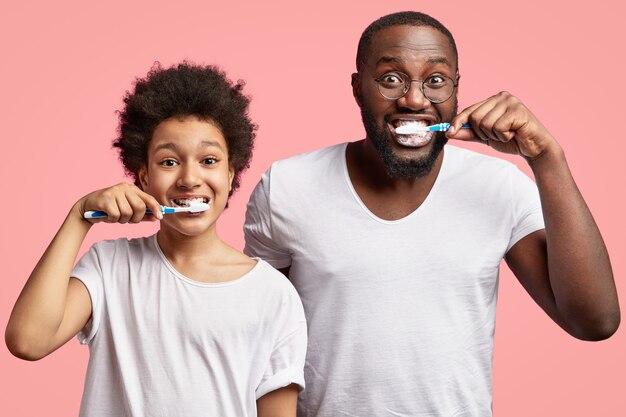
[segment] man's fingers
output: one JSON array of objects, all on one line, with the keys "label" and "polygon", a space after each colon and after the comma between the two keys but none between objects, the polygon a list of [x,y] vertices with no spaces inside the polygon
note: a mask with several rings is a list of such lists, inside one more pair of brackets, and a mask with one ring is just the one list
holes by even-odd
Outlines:
[{"label": "man's fingers", "polygon": [[459,130],[453,134],[449,134],[448,135],[449,131],[445,134],[449,139],[465,141],[482,141],[471,129],[464,128]]}]

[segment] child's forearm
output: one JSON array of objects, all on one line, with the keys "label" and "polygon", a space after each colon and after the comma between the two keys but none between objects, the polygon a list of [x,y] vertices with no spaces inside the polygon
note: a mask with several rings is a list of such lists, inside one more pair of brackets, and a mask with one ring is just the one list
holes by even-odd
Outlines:
[{"label": "child's forearm", "polygon": [[15,305],[8,323],[5,336],[7,345],[13,354],[24,359],[38,359],[53,351],[72,337],[87,321],[91,313],[91,305],[85,288],[80,295],[81,290],[75,288],[69,293],[72,303],[68,304],[68,293],[71,271],[82,243],[92,224],[83,219],[77,204],[70,212],[31,274]]},{"label": "child's forearm", "polygon": [[257,400],[257,409],[258,417],[295,417],[296,415],[297,400],[298,396],[298,387],[294,384],[276,390],[266,394]]}]

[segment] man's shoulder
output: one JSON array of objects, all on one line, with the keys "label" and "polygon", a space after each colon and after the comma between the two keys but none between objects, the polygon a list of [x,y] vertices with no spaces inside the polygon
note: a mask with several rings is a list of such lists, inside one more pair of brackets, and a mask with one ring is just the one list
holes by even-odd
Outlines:
[{"label": "man's shoulder", "polygon": [[465,170],[471,167],[478,169],[487,169],[498,170],[516,168],[515,164],[503,159],[477,152],[467,149],[448,144],[445,148],[445,158],[452,162],[451,166]]},{"label": "man's shoulder", "polygon": [[484,154],[463,148],[446,145],[442,170],[442,182],[447,180],[447,187],[452,182],[460,189],[467,190],[471,189],[476,191],[485,192],[488,188],[500,193],[505,189],[513,189],[533,181],[531,177],[522,171],[515,163],[498,157]]},{"label": "man's shoulder", "polygon": [[345,169],[345,150],[348,143],[342,143],[300,154],[274,162],[262,177],[267,186],[278,187],[283,186],[287,188],[297,187],[299,189],[303,187],[307,189],[316,184],[325,183],[332,178],[341,178]]},{"label": "man's shoulder", "polygon": [[280,171],[287,171],[296,170],[300,173],[303,169],[312,168],[319,169],[319,164],[333,164],[345,158],[345,149],[348,143],[342,143],[306,152],[284,159],[274,162],[271,167],[271,172]]},{"label": "man's shoulder", "polygon": [[256,282],[261,287],[257,290],[259,294],[263,292],[270,294],[280,302],[279,299],[286,300],[300,299],[294,286],[286,276],[266,261],[256,257],[258,263],[253,270],[257,279]]}]

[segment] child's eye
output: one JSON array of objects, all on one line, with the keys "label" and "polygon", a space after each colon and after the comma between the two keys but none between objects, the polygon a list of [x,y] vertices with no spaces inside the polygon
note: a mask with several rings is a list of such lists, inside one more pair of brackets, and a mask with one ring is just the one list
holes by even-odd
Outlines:
[{"label": "child's eye", "polygon": [[208,157],[203,160],[203,163],[209,165],[217,163],[218,161],[217,159],[212,157]]},{"label": "child's eye", "polygon": [[168,167],[176,166],[178,164],[177,161],[176,161],[172,159],[166,159],[162,161],[161,160],[160,165]]}]

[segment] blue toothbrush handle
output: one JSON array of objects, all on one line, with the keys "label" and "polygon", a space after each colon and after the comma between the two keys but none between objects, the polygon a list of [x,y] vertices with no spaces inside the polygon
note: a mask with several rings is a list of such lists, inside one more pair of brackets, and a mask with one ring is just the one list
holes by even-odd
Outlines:
[{"label": "blue toothbrush handle", "polygon": [[[450,126],[450,123],[441,123],[437,125],[434,125],[438,127],[437,128],[436,130],[441,131],[445,131],[449,130]],[[460,127],[462,128],[471,128],[471,125],[469,124],[465,124]]]},{"label": "blue toothbrush handle", "polygon": [[107,213],[103,211],[88,211],[84,213],[83,217],[86,219],[106,218],[107,217]]},{"label": "blue toothbrush handle", "polygon": [[[108,216],[106,212],[102,211],[88,211],[86,212],[85,212],[83,217],[86,219],[90,219],[105,218]],[[175,211],[173,208],[169,207],[161,206],[161,209],[163,214],[170,213],[174,213]],[[146,209],[146,215],[150,215],[153,214],[151,210],[150,209]]]}]

